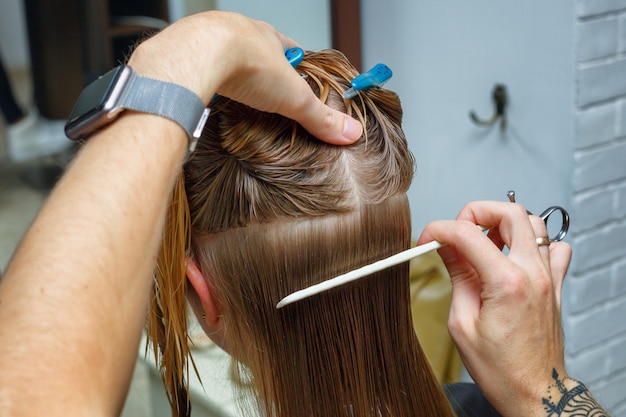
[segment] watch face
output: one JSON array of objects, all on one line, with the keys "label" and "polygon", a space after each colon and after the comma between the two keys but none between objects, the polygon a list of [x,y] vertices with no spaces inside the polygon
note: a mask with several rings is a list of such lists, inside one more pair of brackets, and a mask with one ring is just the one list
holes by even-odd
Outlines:
[{"label": "watch face", "polygon": [[110,113],[116,106],[127,82],[133,71],[127,66],[120,66],[103,75],[86,87],[80,95],[73,109],[65,126],[65,132],[68,137],[75,140],[83,138],[113,120]]}]

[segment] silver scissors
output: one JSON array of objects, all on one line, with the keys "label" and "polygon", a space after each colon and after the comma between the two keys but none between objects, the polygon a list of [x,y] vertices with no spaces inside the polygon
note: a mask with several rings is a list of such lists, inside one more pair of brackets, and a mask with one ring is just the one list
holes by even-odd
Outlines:
[{"label": "silver scissors", "polygon": [[[556,212],[560,212],[562,219],[561,227],[557,233],[553,237],[549,237],[549,241],[555,242],[562,241],[568,233],[570,222],[569,213],[563,208],[559,206],[551,206],[541,213],[539,216],[548,227],[548,221],[551,215]],[[515,191],[512,190],[507,192],[507,196],[511,202],[515,203]],[[528,215],[532,215],[532,213],[527,210]]]}]

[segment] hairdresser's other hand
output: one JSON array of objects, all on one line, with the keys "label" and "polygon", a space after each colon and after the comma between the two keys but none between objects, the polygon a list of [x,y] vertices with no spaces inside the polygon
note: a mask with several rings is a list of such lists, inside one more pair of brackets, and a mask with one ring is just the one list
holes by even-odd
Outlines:
[{"label": "hairdresser's other hand", "polygon": [[[418,243],[436,240],[447,245],[439,252],[450,273],[453,287],[452,302],[448,326],[470,375],[501,414],[505,416],[523,416],[546,415],[542,399],[548,397],[549,386],[554,385],[553,370],[557,371],[560,379],[565,378],[564,349],[560,313],[561,287],[571,256],[571,249],[566,243],[558,242],[539,247],[535,239],[546,235],[545,225],[537,216],[529,216],[520,205],[501,202],[478,202],[467,205],[460,213],[456,221],[439,221],[428,224]],[[489,228],[490,232],[486,235],[477,228],[477,224]],[[503,244],[510,248],[507,256],[502,251]]]},{"label": "hairdresser's other hand", "polygon": [[261,110],[281,114],[297,121],[311,133],[322,140],[337,144],[352,143],[362,135],[362,126],[354,119],[323,104],[313,93],[306,83],[290,65],[283,54],[286,49],[297,46],[296,42],[278,32],[269,24],[251,19],[235,13],[210,11],[181,19],[139,46],[130,58],[129,63],[137,72],[145,76],[172,81],[190,88],[208,103],[215,92]]}]

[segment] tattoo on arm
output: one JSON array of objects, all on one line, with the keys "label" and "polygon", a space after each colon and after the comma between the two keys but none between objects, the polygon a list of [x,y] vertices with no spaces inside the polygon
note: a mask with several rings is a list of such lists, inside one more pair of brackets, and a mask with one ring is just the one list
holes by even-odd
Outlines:
[{"label": "tattoo on arm", "polygon": [[598,403],[592,396],[587,387],[583,384],[569,377],[561,378],[555,368],[551,375],[556,383],[548,388],[548,394],[547,398],[542,398],[547,417],[609,417],[609,415]]}]

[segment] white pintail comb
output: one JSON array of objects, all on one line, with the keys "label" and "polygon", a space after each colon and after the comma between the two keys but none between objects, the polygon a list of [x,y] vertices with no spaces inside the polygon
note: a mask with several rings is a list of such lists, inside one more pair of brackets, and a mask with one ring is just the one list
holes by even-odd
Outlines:
[{"label": "white pintail comb", "polygon": [[277,310],[290,304],[331,289],[348,283],[409,260],[422,255],[426,253],[440,248],[445,245],[435,241],[417,246],[383,259],[328,280],[319,283],[295,292],[283,298],[276,306]]}]

